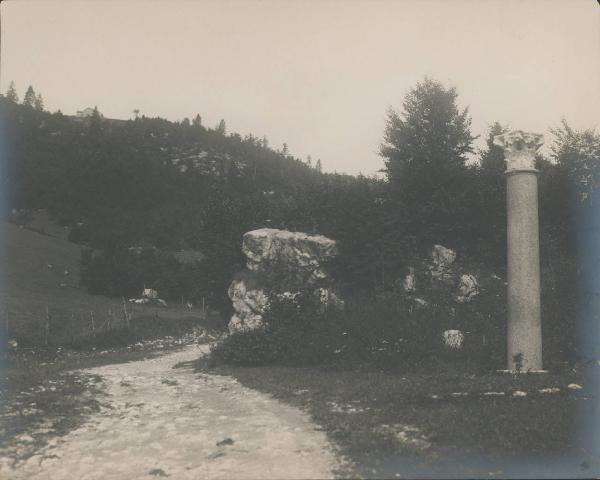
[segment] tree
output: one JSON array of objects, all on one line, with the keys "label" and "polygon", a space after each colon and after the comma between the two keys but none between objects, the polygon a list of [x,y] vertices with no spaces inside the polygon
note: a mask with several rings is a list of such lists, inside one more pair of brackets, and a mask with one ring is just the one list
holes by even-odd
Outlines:
[{"label": "tree", "polygon": [[43,98],[41,94],[38,94],[35,100],[34,104],[34,108],[38,111],[44,111],[44,103]]},{"label": "tree", "polygon": [[216,129],[216,131],[222,135],[225,135],[226,133],[226,124],[224,119],[221,119]]},{"label": "tree", "polygon": [[6,94],[6,98],[10,101],[11,101],[18,104],[19,100],[14,81],[11,81],[11,82],[8,89]]},{"label": "tree", "polygon": [[479,191],[478,200],[473,206],[473,215],[477,218],[478,234],[481,240],[479,243],[480,247],[478,254],[489,261],[500,266],[506,265],[506,181],[504,172],[506,169],[503,149],[493,143],[494,137],[508,131],[507,127],[495,122],[490,126],[486,140],[486,148],[478,150],[480,162],[478,181]]},{"label": "tree", "polygon": [[23,101],[23,105],[29,106],[33,108],[35,104],[36,100],[36,95],[34,90],[32,86],[29,86],[25,94]]},{"label": "tree", "polygon": [[89,130],[95,134],[101,133],[102,128],[102,116],[99,111],[97,106],[95,106],[89,121]]},{"label": "tree", "polygon": [[288,146],[287,143],[283,143],[282,152],[283,155],[286,156],[289,154]]},{"label": "tree", "polygon": [[315,165],[315,169],[320,173],[322,172],[322,164],[321,159],[318,159]]},{"label": "tree", "polygon": [[140,111],[139,109],[135,109],[133,110],[134,118],[137,119],[139,118]]},{"label": "tree", "polygon": [[479,149],[480,163],[482,170],[492,173],[499,173],[503,174],[506,168],[505,163],[504,153],[501,147],[494,144],[494,137],[502,134],[508,132],[508,127],[502,125],[498,122],[494,122],[489,128],[488,135],[486,141],[486,149]]},{"label": "tree", "polygon": [[310,168],[312,165],[312,159],[311,155],[307,155],[307,164]]},{"label": "tree", "polygon": [[195,127],[201,127],[202,123],[201,121],[201,117],[198,113],[193,120],[192,123],[192,125]]},{"label": "tree", "polygon": [[379,150],[385,161],[385,170],[398,211],[406,212],[406,227],[410,233],[429,241],[441,241],[457,242],[469,235],[465,230],[469,214],[466,204],[469,194],[468,169],[466,165],[466,154],[472,152],[472,142],[475,138],[470,133],[471,120],[467,108],[460,110],[457,104],[457,93],[455,88],[446,88],[435,80],[426,78],[406,95],[403,105],[404,110],[401,114],[389,109],[383,144]]},{"label": "tree", "polygon": [[552,154],[559,166],[563,167],[567,172],[571,186],[577,193],[581,202],[590,202],[600,185],[600,135],[592,129],[577,131],[572,129],[564,119],[560,128],[552,129],[551,133],[556,137],[551,147]]}]

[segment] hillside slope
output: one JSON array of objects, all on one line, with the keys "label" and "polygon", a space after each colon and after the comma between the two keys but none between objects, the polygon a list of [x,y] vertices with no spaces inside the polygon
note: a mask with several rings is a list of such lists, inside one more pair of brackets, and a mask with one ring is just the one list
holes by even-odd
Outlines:
[{"label": "hillside slope", "polygon": [[[101,334],[109,329],[117,329],[125,325],[122,301],[98,295],[91,295],[79,286],[81,247],[73,243],[29,230],[6,222],[0,222],[0,263],[2,275],[0,279],[0,330],[3,337],[15,338],[21,345],[46,344],[46,323],[49,316],[48,344],[64,344]],[[187,311],[178,306],[167,308],[134,304],[127,302],[126,308],[134,320],[154,319],[173,320],[186,317],[190,320],[202,318],[201,311]]]}]

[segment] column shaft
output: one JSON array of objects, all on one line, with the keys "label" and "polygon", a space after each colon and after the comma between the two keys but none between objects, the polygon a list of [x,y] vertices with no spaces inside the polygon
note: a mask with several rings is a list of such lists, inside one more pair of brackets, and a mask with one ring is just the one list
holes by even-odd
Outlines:
[{"label": "column shaft", "polygon": [[508,223],[507,240],[508,272],[508,370],[515,370],[519,368],[524,371],[542,369],[542,346],[540,286],[539,235],[538,202],[538,187],[537,172],[533,170],[512,170],[507,173],[507,219]]}]

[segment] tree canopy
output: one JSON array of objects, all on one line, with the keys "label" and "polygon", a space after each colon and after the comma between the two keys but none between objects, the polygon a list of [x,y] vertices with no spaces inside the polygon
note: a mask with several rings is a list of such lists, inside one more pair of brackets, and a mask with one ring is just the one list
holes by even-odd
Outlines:
[{"label": "tree canopy", "polygon": [[464,223],[465,203],[469,187],[466,162],[468,153],[472,152],[472,143],[475,138],[470,132],[471,120],[467,108],[459,109],[456,89],[444,87],[440,82],[426,78],[407,93],[403,103],[403,111],[399,113],[390,108],[388,115],[384,138],[380,151],[385,160],[385,170],[398,208],[406,211],[406,228],[419,237],[452,240],[451,231]]}]

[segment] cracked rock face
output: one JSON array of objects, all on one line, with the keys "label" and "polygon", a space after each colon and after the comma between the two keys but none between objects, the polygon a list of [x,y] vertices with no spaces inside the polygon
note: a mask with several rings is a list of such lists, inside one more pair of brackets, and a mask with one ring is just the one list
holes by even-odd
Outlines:
[{"label": "cracked rock face", "polygon": [[247,268],[251,271],[271,271],[276,269],[300,281],[309,282],[315,282],[328,277],[322,266],[323,262],[332,258],[337,254],[337,247],[335,241],[320,235],[310,235],[300,232],[264,228],[244,233],[242,250],[247,259]]},{"label": "cracked rock face", "polygon": [[244,233],[242,250],[246,257],[246,272],[232,282],[228,292],[233,303],[234,313],[229,324],[230,333],[242,330],[254,329],[262,326],[262,315],[268,305],[269,294],[275,291],[281,291],[282,286],[291,295],[301,289],[313,288],[323,303],[339,304],[340,300],[329,289],[332,282],[323,264],[337,255],[336,242],[324,236],[266,228]]},{"label": "cracked rock face", "polygon": [[242,278],[233,281],[228,290],[228,295],[233,304],[234,313],[228,325],[231,332],[236,331],[254,329],[262,325],[262,314],[268,303],[268,298],[262,289],[258,288],[253,288]]}]

